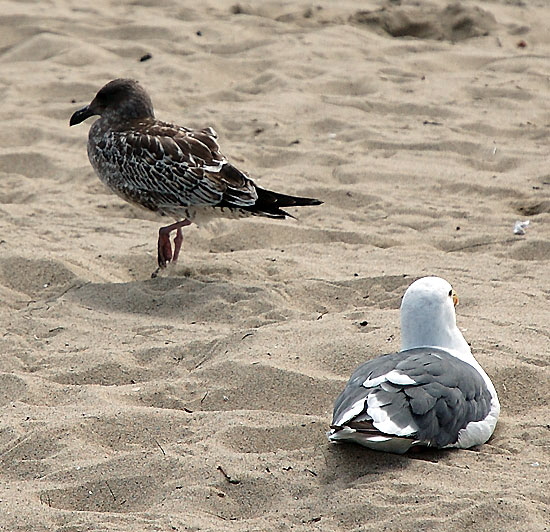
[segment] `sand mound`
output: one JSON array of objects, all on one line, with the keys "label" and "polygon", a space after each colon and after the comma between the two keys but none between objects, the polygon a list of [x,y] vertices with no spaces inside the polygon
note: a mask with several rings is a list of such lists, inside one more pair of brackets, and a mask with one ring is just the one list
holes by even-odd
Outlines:
[{"label": "sand mound", "polygon": [[438,6],[428,2],[406,6],[394,6],[384,7],[374,11],[359,11],[350,17],[350,23],[366,25],[371,29],[388,34],[393,37],[414,37],[422,39],[444,40],[456,42],[476,37],[489,35],[497,26],[497,22],[493,14],[477,6],[467,6],[460,3],[451,3],[442,9]]}]

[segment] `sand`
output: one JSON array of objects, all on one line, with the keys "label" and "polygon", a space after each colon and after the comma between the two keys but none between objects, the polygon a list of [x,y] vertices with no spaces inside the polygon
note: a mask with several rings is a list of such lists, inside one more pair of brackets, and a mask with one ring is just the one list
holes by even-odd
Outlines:
[{"label": "sand", "polygon": [[[93,2],[5,0],[0,15],[0,529],[7,531],[393,531],[445,530],[538,531],[549,530],[550,398],[550,175],[548,168],[550,34],[547,1],[470,1],[448,7],[446,1],[285,2],[177,1]],[[325,438],[334,399],[355,367],[365,360],[399,348],[398,308],[405,289],[415,278],[430,274],[445,277],[459,293],[458,323],[500,394],[502,415],[493,438],[478,450],[430,452],[420,457],[387,455],[352,446],[331,446]],[[69,116],[116,76],[137,78],[150,92],[159,118],[192,127],[216,127],[224,154],[265,188],[324,199],[324,206],[296,209],[297,221],[250,220],[222,221],[208,228],[186,227],[183,260],[154,280],[156,233],[163,222],[122,202],[98,181],[85,155],[89,122],[69,129]],[[512,234],[515,220],[531,221],[524,236]]]}]

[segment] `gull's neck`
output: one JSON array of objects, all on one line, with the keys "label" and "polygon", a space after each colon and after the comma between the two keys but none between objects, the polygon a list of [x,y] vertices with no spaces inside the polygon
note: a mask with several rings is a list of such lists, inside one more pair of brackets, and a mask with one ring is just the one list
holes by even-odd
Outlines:
[{"label": "gull's neck", "polygon": [[474,359],[469,346],[456,324],[454,309],[450,309],[443,318],[439,312],[421,312],[413,308],[406,308],[401,310],[401,333],[402,351],[418,347],[438,347],[471,364]]}]

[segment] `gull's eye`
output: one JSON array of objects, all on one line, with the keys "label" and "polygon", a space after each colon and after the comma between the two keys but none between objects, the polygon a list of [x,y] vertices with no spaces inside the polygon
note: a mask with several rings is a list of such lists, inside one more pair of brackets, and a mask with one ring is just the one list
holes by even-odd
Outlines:
[{"label": "gull's eye", "polygon": [[449,297],[452,297],[453,295],[453,289],[451,289],[448,294]]}]

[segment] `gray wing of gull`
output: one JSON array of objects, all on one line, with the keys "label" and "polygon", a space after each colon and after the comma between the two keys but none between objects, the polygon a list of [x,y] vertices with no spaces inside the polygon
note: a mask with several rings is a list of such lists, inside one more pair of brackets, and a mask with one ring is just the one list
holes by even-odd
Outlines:
[{"label": "gray wing of gull", "polygon": [[408,437],[438,447],[443,447],[457,442],[459,431],[471,422],[485,420],[491,408],[491,396],[482,377],[475,368],[441,349],[421,347],[379,357],[365,363],[356,369],[343,391],[335,402],[332,426],[336,428],[344,426],[368,427],[370,432]]}]

